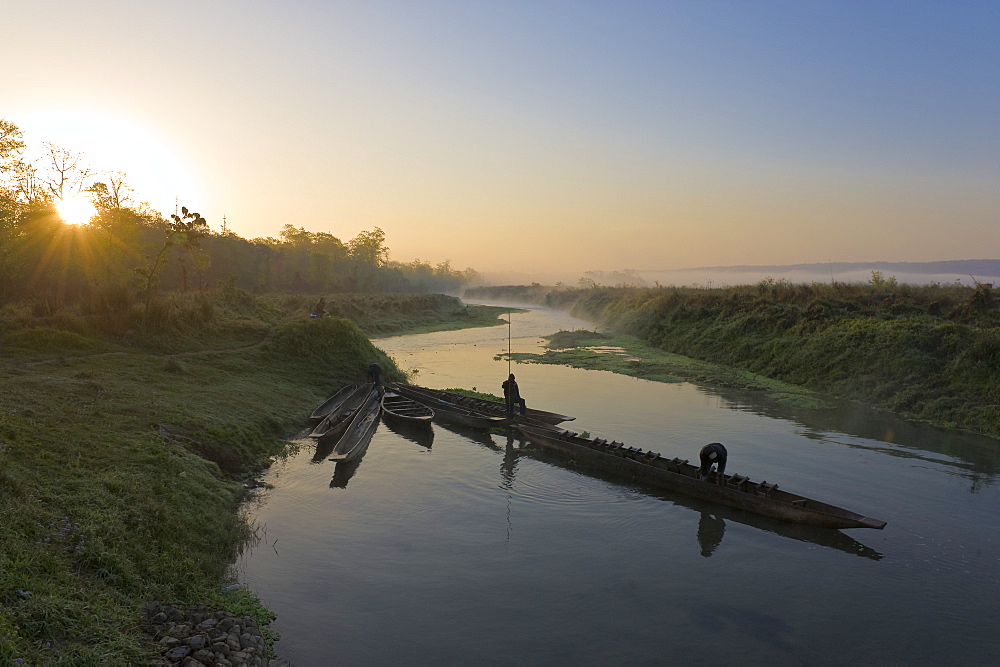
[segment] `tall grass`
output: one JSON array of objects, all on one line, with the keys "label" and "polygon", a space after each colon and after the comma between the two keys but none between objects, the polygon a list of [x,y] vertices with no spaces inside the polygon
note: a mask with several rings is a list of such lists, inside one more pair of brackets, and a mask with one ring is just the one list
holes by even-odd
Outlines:
[{"label": "tall grass", "polygon": [[[917,286],[880,281],[876,284],[795,284],[767,279],[754,285],[714,288],[595,288],[580,290],[551,290],[545,295],[545,303],[640,338],[663,350],[727,365],[863,403],[908,417],[1000,437],[1000,306],[992,286],[931,285]],[[537,294],[538,288],[526,288],[526,295]]]}]

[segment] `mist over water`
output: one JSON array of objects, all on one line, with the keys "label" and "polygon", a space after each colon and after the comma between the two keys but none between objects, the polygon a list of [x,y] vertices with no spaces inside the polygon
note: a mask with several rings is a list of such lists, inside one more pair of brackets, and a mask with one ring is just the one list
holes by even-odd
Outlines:
[{"label": "mist over water", "polygon": [[[381,424],[361,462],[344,470],[325,460],[315,461],[308,439],[299,454],[275,465],[266,478],[273,487],[251,508],[262,539],[240,563],[241,578],[278,614],[278,655],[298,665],[404,662],[408,664],[809,663],[979,663],[992,658],[993,626],[1000,611],[1000,538],[997,442],[840,407],[816,413],[773,404],[745,392],[704,390],[688,384],[660,384],[607,373],[551,366],[513,365],[528,405],[577,416],[571,428],[693,461],[702,443],[722,440],[730,451],[730,470],[889,522],[885,530],[832,531],[786,524],[582,470],[565,459],[522,447],[518,439],[439,426],[418,438]],[[498,394],[509,365],[493,358],[508,349],[507,326],[376,340],[423,386],[464,387]],[[510,345],[514,351],[537,351],[544,333],[593,326],[559,312],[535,309],[513,316]]]}]

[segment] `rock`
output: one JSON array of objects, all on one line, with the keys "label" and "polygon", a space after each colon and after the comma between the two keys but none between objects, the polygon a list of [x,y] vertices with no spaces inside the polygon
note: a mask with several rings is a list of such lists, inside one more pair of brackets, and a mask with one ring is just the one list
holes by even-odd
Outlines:
[{"label": "rock", "polygon": [[179,646],[172,648],[165,653],[165,657],[172,662],[176,662],[181,660],[189,654],[190,648],[186,646]]},{"label": "rock", "polygon": [[206,630],[209,628],[213,628],[218,624],[218,619],[213,616],[205,619],[199,623],[198,622],[197,628],[200,630]]},{"label": "rock", "polygon": [[213,652],[209,650],[205,649],[201,649],[196,652],[193,657],[197,660],[203,664],[208,665],[214,664],[215,660],[215,656]]},{"label": "rock", "polygon": [[151,622],[158,624],[161,624],[167,621],[167,614],[161,611],[162,612],[157,613],[151,618]]},{"label": "rock", "polygon": [[201,635],[194,635],[185,639],[183,643],[190,647],[196,651],[204,648],[205,644],[205,637]]},{"label": "rock", "polygon": [[180,645],[180,640],[172,636],[168,635],[160,639],[160,643],[168,649],[173,648]]}]

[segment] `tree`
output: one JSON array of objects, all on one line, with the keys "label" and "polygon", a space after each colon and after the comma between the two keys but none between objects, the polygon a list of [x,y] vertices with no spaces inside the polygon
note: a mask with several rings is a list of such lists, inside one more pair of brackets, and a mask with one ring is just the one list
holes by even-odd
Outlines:
[{"label": "tree", "polygon": [[201,239],[209,232],[206,220],[197,213],[189,211],[186,207],[181,207],[181,215],[172,214],[165,230],[166,237],[163,245],[155,257],[150,257],[147,266],[137,270],[145,280],[144,292],[145,298],[145,309],[148,316],[153,294],[158,277],[169,250],[175,247],[180,247],[190,252],[199,247]]},{"label": "tree", "polygon": [[83,154],[56,146],[51,143],[43,143],[47,153],[45,158],[47,165],[47,171],[43,180],[51,195],[60,200],[77,193],[83,189],[83,183],[91,174],[90,168],[83,164]]},{"label": "tree", "polygon": [[0,171],[6,171],[8,163],[17,160],[25,147],[23,139],[23,133],[14,123],[3,118],[0,118]]},{"label": "tree", "polygon": [[132,201],[130,195],[132,188],[127,185],[125,172],[109,172],[106,181],[99,181],[92,184],[86,191],[90,196],[95,209],[99,212],[127,207]]},{"label": "tree", "polygon": [[388,262],[389,250],[384,244],[386,234],[377,226],[371,231],[363,231],[348,243],[351,258],[375,267],[383,266]]}]

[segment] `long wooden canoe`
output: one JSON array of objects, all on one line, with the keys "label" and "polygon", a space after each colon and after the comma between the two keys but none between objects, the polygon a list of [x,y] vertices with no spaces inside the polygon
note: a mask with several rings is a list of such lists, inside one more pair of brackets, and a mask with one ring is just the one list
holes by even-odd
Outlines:
[{"label": "long wooden canoe", "polygon": [[309,437],[319,439],[320,442],[327,442],[334,438],[338,438],[346,428],[355,411],[363,404],[373,388],[371,382],[355,386],[354,390],[344,397],[313,429],[309,434]]},{"label": "long wooden canoe", "polygon": [[317,423],[321,421],[328,415],[338,409],[342,404],[360,385],[357,383],[352,383],[345,386],[339,390],[313,411],[309,418],[312,423]]},{"label": "long wooden canoe", "polygon": [[602,470],[617,473],[632,480],[668,489],[675,492],[794,523],[834,529],[855,528],[883,529],[887,522],[779,489],[777,484],[754,482],[742,475],[724,475],[724,484],[717,484],[699,479],[698,475],[699,467],[677,458],[668,459],[655,452],[626,446],[621,442],[584,438],[570,431],[558,429],[540,429],[523,425],[514,426],[532,444],[570,456],[580,463],[598,467]]},{"label": "long wooden canoe", "polygon": [[[433,406],[439,401],[444,407],[455,406],[487,415],[506,418],[506,406],[502,403],[486,400],[445,391],[400,383],[393,386],[400,393]],[[527,408],[525,416],[516,415],[514,420],[541,426],[545,424],[553,425],[567,421],[573,421],[575,417],[560,414],[532,408]]]},{"label": "long wooden canoe", "polygon": [[511,423],[506,417],[500,417],[489,415],[459,407],[434,404],[434,420],[442,423],[455,424],[479,429],[506,426]]},{"label": "long wooden canoe", "polygon": [[328,458],[332,461],[341,462],[348,462],[357,459],[366,449],[378,425],[381,411],[381,398],[379,388],[371,388],[364,402],[354,413],[349,423]]},{"label": "long wooden canoe", "polygon": [[434,410],[426,405],[404,396],[394,391],[387,389],[382,398],[382,408],[384,417],[413,424],[425,424],[429,425],[434,416]]}]

